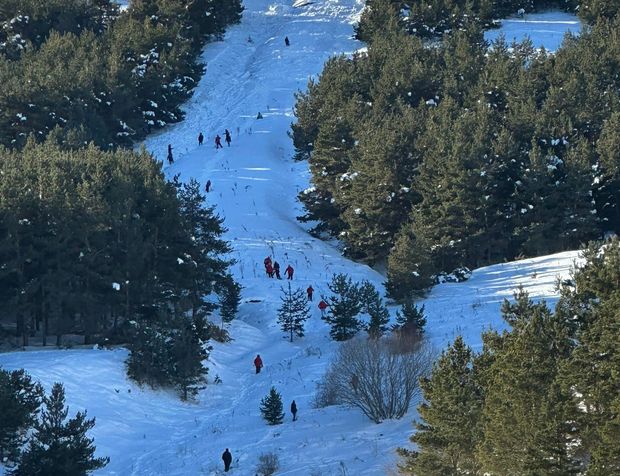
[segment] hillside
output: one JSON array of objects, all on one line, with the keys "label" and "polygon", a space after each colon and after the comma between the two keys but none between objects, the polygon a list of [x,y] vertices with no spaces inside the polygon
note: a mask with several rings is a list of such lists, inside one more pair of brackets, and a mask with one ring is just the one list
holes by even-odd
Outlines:
[{"label": "hillside", "polygon": [[[311,409],[315,388],[335,348],[315,307],[304,338],[291,344],[286,341],[275,320],[282,282],[265,277],[262,261],[267,254],[282,264],[295,267],[294,284],[305,288],[311,283],[319,297],[333,273],[345,272],[357,280],[367,279],[381,287],[384,277],[368,267],[343,259],[336,244],[315,240],[294,218],[301,213],[296,195],[308,186],[307,164],[292,161],[293,148],[287,132],[293,119],[294,92],[305,87],[308,77],[318,74],[327,58],[336,53],[349,54],[363,46],[352,38],[352,27],[364,3],[351,0],[327,0],[297,9],[284,2],[248,1],[241,24],[231,28],[223,41],[209,45],[203,55],[208,70],[185,109],[187,120],[149,139],[145,145],[159,160],[165,160],[167,144],[173,145],[175,163],[166,167],[167,176],[213,182],[209,200],[224,218],[237,262],[232,271],[243,286],[241,313],[230,327],[233,343],[215,345],[209,364],[209,381],[219,374],[222,385],[210,384],[195,403],[181,403],[175,395],[138,388],[124,376],[125,350],[55,350],[0,354],[0,366],[9,369],[24,367],[48,389],[55,380],[64,382],[71,412],[86,408],[98,421],[93,431],[99,454],[110,456],[110,464],[96,475],[168,475],[221,474],[221,452],[228,446],[233,454],[233,474],[253,475],[259,454],[272,451],[280,456],[282,475],[335,474],[366,475],[384,474],[395,465],[394,448],[405,443],[415,411],[402,420],[375,425],[356,411],[341,408]],[[510,297],[517,286],[522,285],[537,299],[555,300],[553,285],[557,276],[565,277],[578,253],[567,253],[476,269],[467,283],[438,285],[424,301],[428,316],[428,336],[438,350],[461,332],[473,346],[478,346],[480,329],[502,326],[498,312],[502,299]],[[299,421],[268,428],[258,413],[259,402],[273,384],[283,395],[286,409],[294,398],[299,408]],[[232,132],[232,145],[216,151],[213,143],[216,133],[223,137],[225,128]],[[259,352],[266,366],[262,374],[254,375],[252,359]],[[198,132],[205,134],[205,145],[198,146]],[[290,39],[290,47],[284,45],[285,35]]]}]

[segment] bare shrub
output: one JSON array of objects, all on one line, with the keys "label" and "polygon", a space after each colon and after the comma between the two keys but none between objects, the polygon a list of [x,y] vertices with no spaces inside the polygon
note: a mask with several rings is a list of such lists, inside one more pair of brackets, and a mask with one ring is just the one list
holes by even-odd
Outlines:
[{"label": "bare shrub", "polygon": [[419,379],[429,373],[433,363],[433,354],[429,346],[423,341],[397,336],[392,336],[379,339],[354,338],[341,345],[319,387],[315,402],[319,407],[334,404],[342,404],[358,408],[373,421],[377,423],[390,418],[401,418],[407,413],[412,399],[420,394]]},{"label": "bare shrub", "polygon": [[279,460],[278,456],[274,453],[264,453],[259,456],[259,463],[256,469],[256,474],[263,476],[270,476],[274,474],[279,468]]}]

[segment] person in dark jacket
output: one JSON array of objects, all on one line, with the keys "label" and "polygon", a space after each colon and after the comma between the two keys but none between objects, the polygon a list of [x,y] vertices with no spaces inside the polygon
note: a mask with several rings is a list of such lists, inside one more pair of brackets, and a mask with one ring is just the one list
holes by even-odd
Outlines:
[{"label": "person in dark jacket", "polygon": [[290,46],[290,42],[288,38],[288,36],[285,36],[284,42],[285,40],[285,46],[288,46],[286,47]]},{"label": "person in dark jacket", "polygon": [[228,147],[230,147],[231,141],[231,135],[227,128],[225,131],[225,140],[227,143]]},{"label": "person in dark jacket", "polygon": [[170,165],[174,163],[174,161],[172,151],[173,149],[171,144],[168,144],[168,150],[167,159]]},{"label": "person in dark jacket", "polygon": [[256,374],[260,373],[261,370],[263,366],[263,363],[261,358],[259,354],[258,353],[255,359],[254,358],[254,363],[256,370]]},{"label": "person in dark jacket", "polygon": [[222,455],[222,459],[224,463],[224,471],[227,472],[229,471],[231,463],[232,463],[232,455],[227,447],[225,451]]},{"label": "person in dark jacket", "polygon": [[291,404],[291,408],[290,409],[293,416],[293,421],[297,421],[296,420],[297,409],[296,402],[293,400]]},{"label": "person in dark jacket", "polygon": [[285,270],[285,272],[287,275],[287,279],[292,280],[294,271],[293,267],[289,264]]},{"label": "person in dark jacket", "polygon": [[273,269],[275,273],[275,275],[277,279],[281,279],[280,272],[280,266],[278,262],[276,260],[273,265]]},{"label": "person in dark jacket", "polygon": [[307,293],[308,301],[312,301],[313,299],[313,293],[314,289],[310,285],[307,289]]},{"label": "person in dark jacket", "polygon": [[204,137],[201,131],[198,136],[198,141],[200,147],[203,143]]},{"label": "person in dark jacket", "polygon": [[205,190],[207,194],[208,192],[209,194],[210,190],[212,184],[210,179],[206,181]]},{"label": "person in dark jacket", "polygon": [[221,137],[218,135],[216,135],[215,140],[216,149],[220,148],[224,148],[223,147],[221,143]]}]

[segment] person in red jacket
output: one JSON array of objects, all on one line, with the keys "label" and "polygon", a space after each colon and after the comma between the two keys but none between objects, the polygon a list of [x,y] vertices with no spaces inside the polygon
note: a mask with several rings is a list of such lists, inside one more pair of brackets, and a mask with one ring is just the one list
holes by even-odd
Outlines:
[{"label": "person in red jacket", "polygon": [[273,278],[274,272],[272,265],[269,262],[266,266],[266,272],[269,278]]},{"label": "person in red jacket", "polygon": [[313,291],[314,291],[311,285],[307,288],[307,293],[308,301],[312,301],[313,299]]},{"label": "person in red jacket", "polygon": [[321,300],[318,305],[319,309],[321,310],[321,314],[324,315],[325,311],[328,306],[328,304],[323,300]]},{"label": "person in red jacket", "polygon": [[254,363],[256,370],[256,374],[259,374],[263,366],[263,363],[261,358],[259,354],[258,353],[255,359],[254,358]]},{"label": "person in red jacket", "polygon": [[293,278],[293,276],[294,270],[290,264],[289,264],[285,270],[285,274],[287,274],[287,279],[292,280]]},{"label": "person in red jacket", "polygon": [[264,266],[267,267],[267,265],[271,265],[272,263],[271,257],[269,256],[267,256],[264,260]]}]

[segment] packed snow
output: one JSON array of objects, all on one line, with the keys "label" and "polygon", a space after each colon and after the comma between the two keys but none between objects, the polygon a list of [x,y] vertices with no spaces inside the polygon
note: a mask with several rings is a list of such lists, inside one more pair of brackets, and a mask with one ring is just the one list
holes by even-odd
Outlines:
[{"label": "packed snow", "polygon": [[[368,279],[382,289],[383,276],[368,267],[344,259],[335,245],[313,239],[295,217],[302,213],[295,195],[310,186],[307,164],[292,162],[292,144],[287,132],[293,119],[294,92],[305,87],[308,77],[316,77],[328,57],[336,53],[350,54],[363,46],[352,38],[352,28],[364,4],[354,0],[324,0],[296,8],[283,1],[253,0],[245,5],[243,20],[226,34],[224,41],[208,45],[203,56],[207,71],[186,107],[186,120],[147,140],[146,146],[160,161],[166,157],[168,143],[173,145],[175,164],[165,167],[167,175],[213,183],[208,199],[225,219],[236,262],[232,270],[243,287],[239,317],[230,325],[231,344],[215,344],[208,363],[210,383],[194,403],[182,403],[175,394],[138,387],[125,377],[126,350],[48,350],[0,354],[0,365],[6,369],[25,368],[49,389],[54,381],[64,382],[71,413],[84,409],[98,420],[93,432],[99,455],[111,457],[110,465],[95,473],[99,475],[214,475],[224,473],[220,454],[229,447],[233,455],[232,474],[253,476],[260,453],[274,452],[280,457],[281,475],[380,475],[393,470],[396,460],[395,447],[407,445],[415,410],[401,420],[374,424],[356,410],[334,407],[317,409],[311,408],[316,386],[337,346],[331,341],[316,305],[333,273],[344,272],[356,280]],[[498,312],[502,299],[509,298],[520,283],[537,299],[556,300],[555,276],[566,277],[577,253],[561,254],[478,269],[467,282],[438,285],[423,302],[427,309],[429,339],[438,350],[461,332],[472,346],[480,347],[480,331],[491,326],[501,329],[503,325]],[[315,287],[312,319],[307,322],[306,336],[290,344],[275,322],[283,281],[266,278],[262,261],[268,254],[285,268],[290,263],[295,269],[294,286]],[[299,409],[298,421],[292,422],[289,412],[283,425],[268,427],[259,415],[259,402],[273,384],[282,394],[286,411],[294,398]],[[213,143],[216,133],[223,137],[225,127],[232,132],[232,145],[216,151]],[[260,353],[266,367],[256,376],[251,361]],[[198,132],[205,134],[205,145],[198,147]],[[284,46],[284,35],[289,37],[291,46]],[[212,383],[217,375],[223,383]]]},{"label": "packed snow", "polygon": [[532,41],[534,47],[539,48],[543,47],[548,51],[554,52],[560,47],[566,33],[569,32],[574,35],[578,35],[581,30],[581,23],[578,17],[569,13],[557,11],[551,11],[547,12],[527,14],[502,20],[499,28],[486,31],[484,34],[485,39],[490,42],[495,41],[502,34],[510,45],[513,41],[520,42],[528,38]]}]

